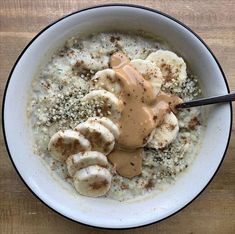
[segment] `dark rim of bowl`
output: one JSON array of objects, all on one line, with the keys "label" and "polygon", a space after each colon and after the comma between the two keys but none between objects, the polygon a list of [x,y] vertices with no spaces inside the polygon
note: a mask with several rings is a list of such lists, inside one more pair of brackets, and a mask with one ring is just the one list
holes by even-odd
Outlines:
[{"label": "dark rim of bowl", "polygon": [[35,36],[31,40],[26,46],[20,54],[10,72],[5,88],[3,97],[2,110],[2,120],[3,134],[6,147],[8,154],[13,165],[16,171],[23,182],[26,186],[32,193],[36,197],[49,208],[58,214],[59,214],[67,219],[80,224],[90,227],[104,229],[117,230],[121,230],[138,228],[147,226],[152,224],[157,223],[170,217],[180,212],[195,200],[207,187],[213,179],[221,165],[225,157],[228,147],[231,135],[232,127],[232,119],[233,115],[232,108],[232,104],[230,101],[230,129],[228,137],[227,144],[225,148],[223,156],[215,172],[211,178],[202,190],[189,202],[184,206],[175,212],[168,216],[156,221],[143,225],[124,228],[109,228],[91,225],[83,223],[68,217],[51,207],[38,196],[34,193],[30,187],[24,180],[20,174],[14,162],[10,152],[6,138],[5,125],[4,118],[5,100],[9,83],[12,75],[16,66],[23,55],[28,48],[42,33],[55,24],[60,21],[75,14],[85,11],[98,8],[109,7],[125,7],[136,8],[156,13],[165,17],[179,24],[185,28],[200,40],[210,53],[216,62],[219,68],[222,75],[227,88],[228,93],[230,92],[227,80],[221,66],[215,56],[205,42],[194,32],[187,26],[175,18],[157,10],[147,7],[138,5],[130,4],[103,4],[101,5],[97,5],[79,10],[63,16],[50,24],[43,29]]}]

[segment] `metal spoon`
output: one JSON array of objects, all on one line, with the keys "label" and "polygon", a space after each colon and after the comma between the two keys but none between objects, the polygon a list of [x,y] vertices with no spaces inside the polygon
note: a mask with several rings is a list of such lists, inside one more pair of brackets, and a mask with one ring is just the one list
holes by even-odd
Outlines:
[{"label": "metal spoon", "polygon": [[232,94],[227,94],[225,95],[212,97],[206,98],[195,100],[190,101],[179,104],[176,105],[176,108],[188,108],[192,107],[208,105],[218,103],[226,102],[235,101],[235,93],[230,93]]}]

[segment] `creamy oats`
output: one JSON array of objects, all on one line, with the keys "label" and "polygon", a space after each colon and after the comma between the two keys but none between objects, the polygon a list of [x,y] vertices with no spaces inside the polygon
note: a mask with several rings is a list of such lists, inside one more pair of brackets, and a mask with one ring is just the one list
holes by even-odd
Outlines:
[{"label": "creamy oats", "polygon": [[[191,165],[196,154],[195,147],[199,142],[202,129],[202,121],[200,109],[196,108],[176,111],[173,105],[178,102],[190,100],[200,95],[200,91],[197,78],[191,73],[184,60],[171,51],[170,47],[165,43],[156,39],[142,35],[115,33],[100,33],[86,37],[74,37],[67,40],[63,47],[56,52],[34,80],[32,86],[32,93],[30,97],[27,112],[32,128],[34,139],[34,150],[36,154],[44,158],[53,170],[78,190],[81,194],[89,196],[98,196],[103,195],[110,198],[120,200],[127,200],[162,188],[176,180],[178,175]],[[130,80],[136,83],[132,91],[127,91],[131,86]],[[63,148],[65,143],[67,148],[57,153],[58,148]],[[80,154],[69,158],[66,162],[68,157],[76,152]],[[86,180],[93,181],[87,188]]]}]

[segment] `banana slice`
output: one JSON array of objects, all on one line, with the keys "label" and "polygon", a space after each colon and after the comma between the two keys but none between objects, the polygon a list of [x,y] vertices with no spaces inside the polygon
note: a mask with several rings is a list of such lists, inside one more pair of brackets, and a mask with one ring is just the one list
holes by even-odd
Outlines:
[{"label": "banana slice", "polygon": [[97,165],[93,165],[82,169],[76,172],[73,178],[73,182],[76,189],[81,195],[93,197],[98,197],[106,194],[110,188],[111,184],[111,181],[112,177],[109,171],[105,168],[101,167]]},{"label": "banana slice", "polygon": [[90,141],[92,148],[93,151],[98,151],[104,153],[105,155],[109,154],[112,150],[114,146],[115,142],[115,139],[112,133],[105,127],[101,124],[97,122],[83,122],[76,126],[75,129],[77,131],[84,135]]},{"label": "banana slice", "polygon": [[161,88],[162,82],[163,80],[161,71],[157,65],[148,60],[136,59],[135,59],[130,62],[133,67],[138,71],[139,71],[144,78],[150,82],[157,96]]},{"label": "banana slice", "polygon": [[174,112],[170,112],[165,115],[163,122],[160,126],[154,129],[151,134],[147,145],[150,147],[154,148],[159,149],[163,148],[170,144],[176,137],[178,133],[179,129],[178,121],[176,117],[173,113]]},{"label": "banana slice", "polygon": [[179,57],[174,53],[170,51],[164,50],[159,50],[157,51],[152,53],[145,59],[152,62],[156,64],[160,69],[162,73],[164,81],[169,82],[169,83],[176,82],[180,84],[185,80],[187,76],[186,69],[186,65],[184,61],[181,57]]},{"label": "banana slice", "polygon": [[90,92],[82,98],[82,101],[86,103],[89,103],[96,106],[96,111],[98,116],[108,116],[113,119],[117,120],[120,118],[121,112],[123,108],[123,104],[121,100],[120,100],[112,93],[105,90],[94,90]]},{"label": "banana slice", "polygon": [[91,80],[91,87],[95,89],[103,89],[112,93],[118,96],[119,96],[121,91],[121,87],[115,76],[115,71],[112,69],[103,69],[105,70],[98,71]]},{"label": "banana slice", "polygon": [[95,151],[87,151],[83,153],[80,153],[69,156],[67,160],[66,161],[68,171],[71,176],[75,176],[73,175],[80,169],[93,165],[98,165],[102,167],[105,167],[109,164],[105,155],[99,152]]},{"label": "banana slice", "polygon": [[106,117],[91,117],[87,119],[87,122],[97,122],[101,124],[105,127],[112,133],[115,138],[115,139],[119,139],[118,138],[120,134],[119,128],[118,127],[113,121]]},{"label": "banana slice", "polygon": [[78,132],[71,130],[67,130],[63,131],[60,131],[54,134],[51,138],[48,145],[48,150],[52,157],[57,160],[62,162],[66,160],[69,156],[74,154],[80,152],[86,151],[91,149],[91,145],[89,141],[81,134]]}]

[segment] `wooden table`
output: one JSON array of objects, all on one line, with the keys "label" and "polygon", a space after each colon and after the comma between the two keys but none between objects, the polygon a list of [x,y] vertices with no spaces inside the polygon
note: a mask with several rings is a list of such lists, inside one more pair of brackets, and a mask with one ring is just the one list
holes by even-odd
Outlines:
[{"label": "wooden table", "polygon": [[[222,234],[235,233],[235,126],[234,124],[230,145],[224,162],[213,181],[199,198],[181,212],[170,218],[159,223],[142,228],[122,231],[112,231],[112,233],[185,233],[189,234],[202,233],[215,233]],[[1,133],[0,157],[0,233],[5,234],[15,233],[19,234],[50,233],[54,233],[58,234],[63,233],[88,233],[90,234],[111,233],[111,231],[92,228],[81,225],[68,220],[55,213],[39,201],[25,186],[16,173],[8,157]],[[235,90],[235,0],[214,0],[206,1],[200,0],[194,1],[174,0],[163,0],[159,1],[149,0],[142,0],[132,1],[119,1],[119,2],[140,4],[161,10],[175,17],[186,24],[202,37],[211,48],[221,64],[227,77],[231,90]],[[0,91],[2,96],[7,78],[10,70],[20,52],[37,32],[43,28],[49,23],[59,17],[72,11],[96,4],[115,2],[115,1],[56,0],[43,0],[39,1],[21,0],[0,0]]]}]

